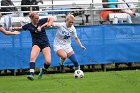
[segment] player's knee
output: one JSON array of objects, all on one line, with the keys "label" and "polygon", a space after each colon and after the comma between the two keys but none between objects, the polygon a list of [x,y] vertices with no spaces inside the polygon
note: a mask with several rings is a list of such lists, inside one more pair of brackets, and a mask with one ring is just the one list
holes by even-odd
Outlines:
[{"label": "player's knee", "polygon": [[61,59],[66,59],[67,57],[67,55],[63,55],[62,54]]}]

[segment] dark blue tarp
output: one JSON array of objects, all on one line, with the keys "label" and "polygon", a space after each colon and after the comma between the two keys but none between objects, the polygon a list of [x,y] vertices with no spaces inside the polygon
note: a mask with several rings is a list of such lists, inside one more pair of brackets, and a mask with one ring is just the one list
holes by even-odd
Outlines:
[{"label": "dark blue tarp", "polygon": [[[140,62],[140,26],[139,24],[135,25],[129,25],[125,24],[127,25],[105,25],[85,26],[80,26],[76,27],[78,35],[80,39],[83,44],[88,49],[84,52],[76,43],[72,38],[72,46],[75,52],[79,62],[81,65],[94,64],[108,64],[116,62]],[[31,38],[30,33],[26,31],[21,31],[23,32],[19,35],[15,36],[6,36],[1,33],[0,34],[0,69],[20,69],[29,68],[29,63],[31,47]],[[51,29],[46,29],[47,33],[48,36],[50,41],[52,53],[52,62],[51,66],[59,66],[59,57],[54,53],[53,48],[53,41],[56,33],[56,29],[54,28],[49,28]],[[44,62],[44,59],[41,53],[37,59],[36,66],[41,68]],[[67,58],[65,65],[73,65],[71,61]]]}]

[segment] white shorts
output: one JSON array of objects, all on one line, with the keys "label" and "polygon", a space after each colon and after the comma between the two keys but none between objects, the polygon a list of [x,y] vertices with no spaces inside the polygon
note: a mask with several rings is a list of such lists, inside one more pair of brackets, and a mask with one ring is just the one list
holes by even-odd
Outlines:
[{"label": "white shorts", "polygon": [[61,45],[63,46],[59,45],[55,46],[54,44],[53,48],[54,46],[54,51],[56,52],[61,49],[65,51],[67,53],[69,53],[74,50],[72,48],[70,45],[65,46],[67,45]]}]

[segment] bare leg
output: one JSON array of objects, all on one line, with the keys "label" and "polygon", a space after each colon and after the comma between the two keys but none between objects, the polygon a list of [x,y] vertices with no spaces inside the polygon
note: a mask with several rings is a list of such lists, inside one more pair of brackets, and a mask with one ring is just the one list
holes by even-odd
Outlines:
[{"label": "bare leg", "polygon": [[61,72],[65,72],[64,67],[64,62],[67,57],[67,56],[66,52],[65,52],[61,49],[57,51],[57,54],[60,58],[60,70]]},{"label": "bare leg", "polygon": [[31,54],[30,57],[30,74],[27,78],[30,80],[34,80],[34,76],[35,68],[35,64],[36,58],[37,58],[40,51],[40,48],[36,45],[35,44],[32,48]]}]

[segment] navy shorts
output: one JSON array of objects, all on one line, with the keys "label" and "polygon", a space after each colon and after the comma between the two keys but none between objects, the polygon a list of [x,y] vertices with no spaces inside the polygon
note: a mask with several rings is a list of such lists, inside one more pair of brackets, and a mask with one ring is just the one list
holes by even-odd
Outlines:
[{"label": "navy shorts", "polygon": [[44,48],[49,47],[50,47],[50,44],[48,43],[39,44],[37,43],[33,43],[32,46],[37,45],[40,49],[40,53]]}]

